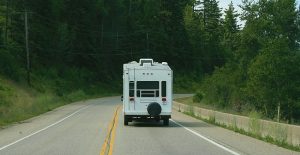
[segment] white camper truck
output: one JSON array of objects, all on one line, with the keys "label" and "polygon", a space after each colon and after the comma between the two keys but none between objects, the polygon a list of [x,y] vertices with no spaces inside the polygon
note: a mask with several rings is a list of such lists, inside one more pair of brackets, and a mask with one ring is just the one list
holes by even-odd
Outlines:
[{"label": "white camper truck", "polygon": [[171,118],[171,114],[173,95],[172,88],[173,90],[173,74],[171,69],[166,62],[158,63],[153,61],[153,59],[140,59],[139,63],[134,61],[123,65],[123,94],[122,98],[123,102],[124,122],[124,125],[128,125],[128,122],[139,119],[143,120],[150,119],[154,119],[157,121],[163,120],[163,125],[169,125],[169,119]]}]

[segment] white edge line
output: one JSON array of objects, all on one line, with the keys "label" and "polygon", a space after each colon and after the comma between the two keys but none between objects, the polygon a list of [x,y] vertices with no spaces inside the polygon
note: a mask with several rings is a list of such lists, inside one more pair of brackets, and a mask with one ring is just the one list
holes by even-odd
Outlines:
[{"label": "white edge line", "polygon": [[60,123],[76,114],[81,111],[85,109],[91,105],[86,105],[88,106],[85,106],[82,108],[76,111],[62,119],[52,124],[37,131],[18,140],[4,146],[0,148],[0,152],[1,151],[15,144],[20,142],[33,136],[50,128]]},{"label": "white edge line", "polygon": [[192,130],[186,127],[175,121],[171,119],[170,119],[171,121],[179,126],[183,127],[183,128],[199,137],[211,143],[212,144],[213,144],[218,147],[224,150],[225,150],[230,153],[234,155],[240,155],[240,154],[220,144],[215,142],[215,141],[212,140]]}]

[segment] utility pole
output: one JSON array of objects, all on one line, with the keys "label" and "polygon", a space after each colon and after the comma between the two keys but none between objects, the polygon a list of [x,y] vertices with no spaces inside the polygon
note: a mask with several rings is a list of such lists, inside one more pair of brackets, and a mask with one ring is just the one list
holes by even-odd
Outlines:
[{"label": "utility pole", "polygon": [[277,122],[280,122],[280,110],[281,106],[280,108],[281,105],[279,101],[277,108]]},{"label": "utility pole", "polygon": [[104,15],[102,16],[102,20],[101,33],[101,47],[103,50],[103,38],[104,24]]},{"label": "utility pole", "polygon": [[119,47],[119,33],[117,31],[116,42],[116,48],[118,51]]},{"label": "utility pole", "polygon": [[147,56],[149,59],[149,33],[147,31]]},{"label": "utility pole", "polygon": [[132,61],[133,59],[132,47],[130,48],[131,56]]},{"label": "utility pole", "polygon": [[30,56],[29,49],[28,38],[29,40],[28,35],[28,13],[26,9],[25,12],[25,36],[26,50],[27,66],[27,81],[29,86],[31,86],[30,73]]},{"label": "utility pole", "polygon": [[129,7],[129,17],[131,14],[132,7],[131,3],[132,5],[132,0],[130,0],[129,4],[130,2]]},{"label": "utility pole", "polygon": [[10,0],[6,0],[6,16],[5,31],[5,45],[7,48],[8,42],[8,21],[9,11],[8,8],[9,10],[8,4],[9,6],[9,2],[8,1]]}]

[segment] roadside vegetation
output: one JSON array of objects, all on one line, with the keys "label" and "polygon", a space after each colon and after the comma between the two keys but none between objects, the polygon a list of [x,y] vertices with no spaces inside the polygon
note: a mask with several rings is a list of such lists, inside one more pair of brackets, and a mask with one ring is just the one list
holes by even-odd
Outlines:
[{"label": "roadside vegetation", "polygon": [[[18,95],[23,104],[27,106],[33,103],[45,102],[49,103],[49,109],[46,105],[44,111],[69,102],[89,97],[122,92],[122,64],[145,57],[149,57],[159,62],[164,61],[168,62],[174,72],[174,91],[178,93],[194,92],[196,101],[215,108],[225,109],[240,113],[255,111],[270,119],[292,123],[300,122],[300,54],[299,50],[300,34],[300,12],[295,0],[244,0],[241,6],[243,12],[237,12],[232,3],[226,8],[220,8],[218,0],[149,0],[145,1],[119,0],[110,1],[106,0],[48,0],[44,1],[32,0],[2,0],[0,4],[0,71],[1,81],[0,115],[8,118],[8,113],[17,113],[25,110],[11,110]],[[23,115],[32,115],[26,110]]]},{"label": "roadside vegetation", "polygon": [[[220,12],[217,5],[212,5],[214,1],[206,1],[202,2],[199,3],[204,7],[199,10],[193,11],[193,5],[186,8],[185,20],[188,34],[192,37],[198,37],[194,45],[196,49],[199,46],[205,49],[220,47],[217,51],[222,51],[223,57],[216,57],[222,65],[214,65],[213,71],[209,74],[204,74],[205,76],[200,76],[200,85],[197,89],[193,100],[203,106],[224,111],[229,111],[235,113],[246,114],[252,111],[256,111],[266,118],[287,123],[300,123],[300,57],[299,43],[300,35],[300,15],[298,7],[294,0],[286,1],[282,0],[272,1],[274,0],[244,1],[241,7],[243,11],[241,13],[237,13],[231,4],[225,11],[224,20],[219,17]],[[244,22],[243,28],[239,26],[237,21],[238,17]],[[213,38],[212,42],[207,41],[209,35]],[[207,11],[204,17],[203,12],[206,8],[206,2],[207,4]],[[206,42],[214,44],[205,45]],[[203,61],[206,65],[210,62]],[[196,36],[197,29],[200,30]],[[209,8],[213,6],[214,10]]]},{"label": "roadside vegetation", "polygon": [[[70,103],[91,98],[116,95],[120,93],[115,93],[116,91],[112,89],[108,89],[103,87],[101,89],[89,91],[81,89],[75,89],[71,91],[62,93],[62,91],[55,91],[50,88],[43,87],[43,91],[39,91],[36,89],[27,87],[11,81],[0,77],[0,128],[15,122],[19,122],[32,117],[52,110],[60,106]],[[60,88],[63,89],[63,87]]]}]

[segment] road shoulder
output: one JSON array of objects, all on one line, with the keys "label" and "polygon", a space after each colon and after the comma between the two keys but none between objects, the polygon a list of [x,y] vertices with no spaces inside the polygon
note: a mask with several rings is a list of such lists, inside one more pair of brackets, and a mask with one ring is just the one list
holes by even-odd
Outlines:
[{"label": "road shoulder", "polygon": [[241,152],[244,154],[253,154],[270,155],[268,154],[277,155],[283,155],[281,154],[290,155],[296,155],[300,154],[299,152],[297,152],[282,148],[272,144],[250,137],[237,133],[233,131],[209,124],[200,120],[184,114],[180,112],[173,110],[173,120],[183,125],[184,126],[193,130],[200,134],[204,135],[210,139],[228,148],[230,148],[237,151],[237,152]]}]

